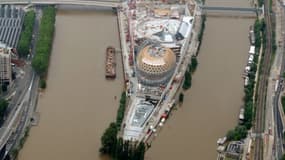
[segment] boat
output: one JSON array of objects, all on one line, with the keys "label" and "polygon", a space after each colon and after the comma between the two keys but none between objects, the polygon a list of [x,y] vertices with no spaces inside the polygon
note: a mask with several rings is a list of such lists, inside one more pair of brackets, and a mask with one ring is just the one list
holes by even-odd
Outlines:
[{"label": "boat", "polygon": [[105,70],[105,78],[112,79],[116,78],[116,61],[115,48],[110,46],[106,48],[106,55]]},{"label": "boat", "polygon": [[250,26],[249,37],[251,45],[254,45],[255,43],[255,38],[254,31],[254,27],[252,26]]},{"label": "boat", "polygon": [[245,112],[244,108],[241,108],[240,111],[239,118],[239,122],[240,124],[244,123],[244,118],[245,120],[244,113]]}]

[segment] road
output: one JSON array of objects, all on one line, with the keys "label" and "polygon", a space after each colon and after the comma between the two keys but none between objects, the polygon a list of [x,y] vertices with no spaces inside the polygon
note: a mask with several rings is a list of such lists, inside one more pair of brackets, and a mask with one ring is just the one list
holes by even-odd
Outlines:
[{"label": "road", "polygon": [[262,67],[260,74],[258,88],[257,93],[256,114],[254,129],[256,136],[254,146],[254,159],[257,160],[262,160],[263,158],[263,141],[264,121],[265,117],[264,113],[266,102],[267,84],[270,71],[271,58],[272,48],[272,26],[269,6],[269,1],[265,0],[267,1],[264,1],[264,5],[265,9],[264,12],[266,27],[266,42],[265,51],[262,63],[261,65]]},{"label": "road", "polygon": [[[30,80],[30,84],[25,97],[20,101],[25,101],[24,105],[25,105],[23,110],[22,113],[20,122],[16,128],[14,133],[12,135],[9,140],[9,144],[7,147],[7,153],[17,146],[19,144],[20,140],[25,134],[26,128],[30,126],[31,118],[37,104],[36,104],[38,93],[37,91],[38,87],[39,77],[35,75],[34,71],[32,69],[28,71],[33,74],[33,78]],[[32,58],[35,54],[36,48],[35,48],[39,33],[39,29],[40,21],[42,16],[42,12],[41,8],[35,8],[36,16],[33,29],[33,36],[31,44],[31,54],[32,55],[27,58],[27,66],[31,66],[31,60]]]},{"label": "road", "polygon": [[[7,141],[6,154],[16,145],[23,136],[26,128],[30,123],[30,119],[33,113],[33,109],[36,105],[37,92],[38,84],[38,76],[36,76],[31,66],[31,58],[28,58],[27,63],[24,67],[19,70],[23,70],[24,75],[15,80],[15,84],[16,92],[15,96],[12,99],[9,104],[8,111],[8,116],[0,130],[0,148],[2,148]],[[36,12],[36,19],[34,24],[33,39],[31,44],[32,54],[33,56],[35,52],[35,46],[37,39],[39,28],[39,24],[41,16],[41,10],[37,9]]]}]

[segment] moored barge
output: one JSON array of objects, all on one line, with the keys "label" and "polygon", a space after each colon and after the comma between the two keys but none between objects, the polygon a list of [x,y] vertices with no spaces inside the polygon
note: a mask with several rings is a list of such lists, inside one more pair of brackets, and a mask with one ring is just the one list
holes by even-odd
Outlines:
[{"label": "moored barge", "polygon": [[112,79],[116,78],[116,61],[115,48],[110,46],[108,47],[107,47],[106,51],[106,55],[105,70],[106,74],[105,72],[105,77],[108,78]]}]

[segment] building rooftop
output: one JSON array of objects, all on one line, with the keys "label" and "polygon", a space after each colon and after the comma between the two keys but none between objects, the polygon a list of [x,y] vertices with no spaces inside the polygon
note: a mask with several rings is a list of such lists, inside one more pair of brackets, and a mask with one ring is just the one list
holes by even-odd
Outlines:
[{"label": "building rooftop", "polygon": [[129,121],[127,121],[126,127],[124,131],[124,139],[139,139],[140,135],[147,120],[151,114],[154,108],[154,105],[147,101],[146,101],[142,98],[136,98],[132,105],[134,105],[133,111],[131,113]]},{"label": "building rooftop", "polygon": [[149,45],[142,49],[137,58],[138,68],[146,72],[154,74],[157,73],[162,73],[167,71],[174,67],[176,60],[176,58],[173,52],[168,48],[167,48],[160,46],[153,46]]}]

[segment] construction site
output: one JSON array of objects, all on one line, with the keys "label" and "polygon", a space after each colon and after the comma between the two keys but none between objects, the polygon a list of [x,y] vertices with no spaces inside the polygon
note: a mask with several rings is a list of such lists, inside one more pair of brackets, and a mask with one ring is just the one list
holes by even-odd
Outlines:
[{"label": "construction site", "polygon": [[170,1],[129,1],[125,7],[124,5],[119,9],[118,14],[121,43],[123,59],[124,64],[126,88],[129,99],[128,105],[126,109],[125,116],[122,127],[122,136],[124,140],[151,142],[153,135],[156,135],[157,130],[161,128],[165,122],[172,108],[175,104],[175,95],[180,86],[191,55],[196,54],[197,44],[197,35],[192,31],[199,32],[200,24],[200,17],[197,10],[196,2]]}]

